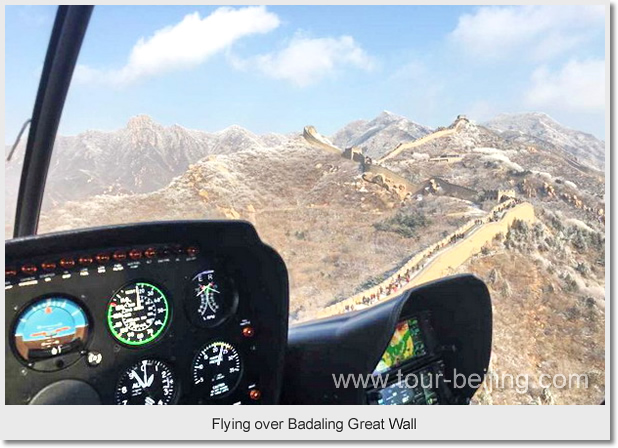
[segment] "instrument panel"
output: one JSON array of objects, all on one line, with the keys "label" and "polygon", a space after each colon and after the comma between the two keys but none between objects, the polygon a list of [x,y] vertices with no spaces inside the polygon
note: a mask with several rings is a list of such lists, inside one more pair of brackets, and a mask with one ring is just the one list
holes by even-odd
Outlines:
[{"label": "instrument panel", "polygon": [[[253,228],[247,223],[191,223],[148,224],[82,231],[7,241],[6,296],[6,404],[47,404],[62,396],[88,397],[94,402],[123,405],[218,404],[248,404],[275,403],[278,397],[287,331],[288,286],[285,266],[276,252],[261,243]],[[100,241],[122,243],[102,246]],[[65,250],[70,245],[79,250]]]},{"label": "instrument panel", "polygon": [[298,325],[290,329],[286,357],[286,369],[281,401],[285,404],[340,404],[345,405],[428,404],[468,404],[480,385],[469,382],[457,383],[455,374],[467,378],[484,378],[490,359],[492,339],[492,316],[491,299],[486,285],[479,279],[471,275],[457,275],[422,285],[404,292],[399,296],[368,308]]}]

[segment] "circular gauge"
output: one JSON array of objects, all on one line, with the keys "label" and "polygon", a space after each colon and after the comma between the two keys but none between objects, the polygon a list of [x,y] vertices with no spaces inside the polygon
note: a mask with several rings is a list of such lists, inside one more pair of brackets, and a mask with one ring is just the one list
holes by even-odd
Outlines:
[{"label": "circular gauge", "polygon": [[170,309],[166,296],[159,288],[149,283],[137,282],[128,285],[116,292],[109,302],[107,317],[109,329],[116,339],[127,345],[140,346],[152,342],[163,332],[169,319]]},{"label": "circular gauge", "polygon": [[145,359],[135,364],[124,372],[117,383],[115,396],[116,404],[121,405],[168,405],[172,403],[176,396],[177,388],[176,381],[173,373],[169,366],[162,362],[157,360]]},{"label": "circular gauge", "polygon": [[196,325],[202,327],[214,327],[222,323],[233,314],[236,310],[238,302],[238,298],[231,280],[219,271],[211,270],[205,270],[195,275],[191,281],[191,289],[188,297],[185,303],[187,313],[191,321]]},{"label": "circular gauge", "polygon": [[[89,332],[89,324],[87,316],[83,308],[71,299],[59,296],[54,296],[37,300],[21,312],[17,320],[13,336],[14,347],[22,359],[36,368],[37,364],[41,370],[56,370],[79,358],[81,350],[85,347]],[[58,358],[56,362],[45,363],[52,358]]]},{"label": "circular gauge", "polygon": [[206,345],[199,352],[195,358],[192,368],[194,385],[206,388],[210,397],[214,398],[225,395],[234,390],[240,379],[242,371],[242,362],[239,354],[235,347],[226,342],[218,341]]}]

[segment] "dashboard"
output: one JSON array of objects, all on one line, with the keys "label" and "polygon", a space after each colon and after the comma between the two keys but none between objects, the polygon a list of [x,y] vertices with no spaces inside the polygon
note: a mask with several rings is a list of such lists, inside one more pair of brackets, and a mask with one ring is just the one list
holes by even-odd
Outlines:
[{"label": "dashboard", "polygon": [[281,388],[283,359],[288,329],[288,283],[285,265],[277,253],[262,243],[250,224],[239,222],[175,222],[137,225],[85,230],[6,241],[5,302],[5,363],[7,404],[134,404],[157,405],[182,404],[272,404],[278,401]]},{"label": "dashboard", "polygon": [[[288,274],[284,262],[275,250],[262,243],[251,223],[236,221],[217,222],[177,221],[90,229],[6,240],[5,301],[5,404],[221,405],[298,404],[424,405],[468,404],[486,373],[491,353],[492,319],[491,300],[485,283],[472,275],[460,275],[425,284],[372,307],[288,328],[289,310]],[[457,375],[480,378],[476,384],[457,385]]]},{"label": "dashboard", "polygon": [[468,404],[481,383],[489,366],[492,338],[492,311],[489,291],[482,281],[471,275],[458,275],[425,284],[404,293],[398,297],[366,309],[293,327],[289,332],[282,402],[286,404],[439,405]]}]

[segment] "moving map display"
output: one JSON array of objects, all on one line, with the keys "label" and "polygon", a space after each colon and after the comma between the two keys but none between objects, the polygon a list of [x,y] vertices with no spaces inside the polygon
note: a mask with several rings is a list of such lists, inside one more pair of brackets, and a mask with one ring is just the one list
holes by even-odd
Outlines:
[{"label": "moving map display", "polygon": [[379,374],[399,366],[406,361],[426,355],[425,345],[423,341],[418,319],[413,317],[398,323],[392,338],[380,361],[374,370],[374,374]]}]

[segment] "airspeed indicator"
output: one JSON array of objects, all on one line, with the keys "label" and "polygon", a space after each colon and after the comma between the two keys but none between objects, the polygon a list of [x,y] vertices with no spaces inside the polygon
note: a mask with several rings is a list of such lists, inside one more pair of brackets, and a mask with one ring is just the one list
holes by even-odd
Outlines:
[{"label": "airspeed indicator", "polygon": [[161,289],[149,283],[141,282],[135,282],[124,287],[114,294],[109,303],[107,317],[109,330],[118,341],[128,345],[139,346],[147,344],[155,340],[164,330],[169,319],[170,311],[167,299]]}]

